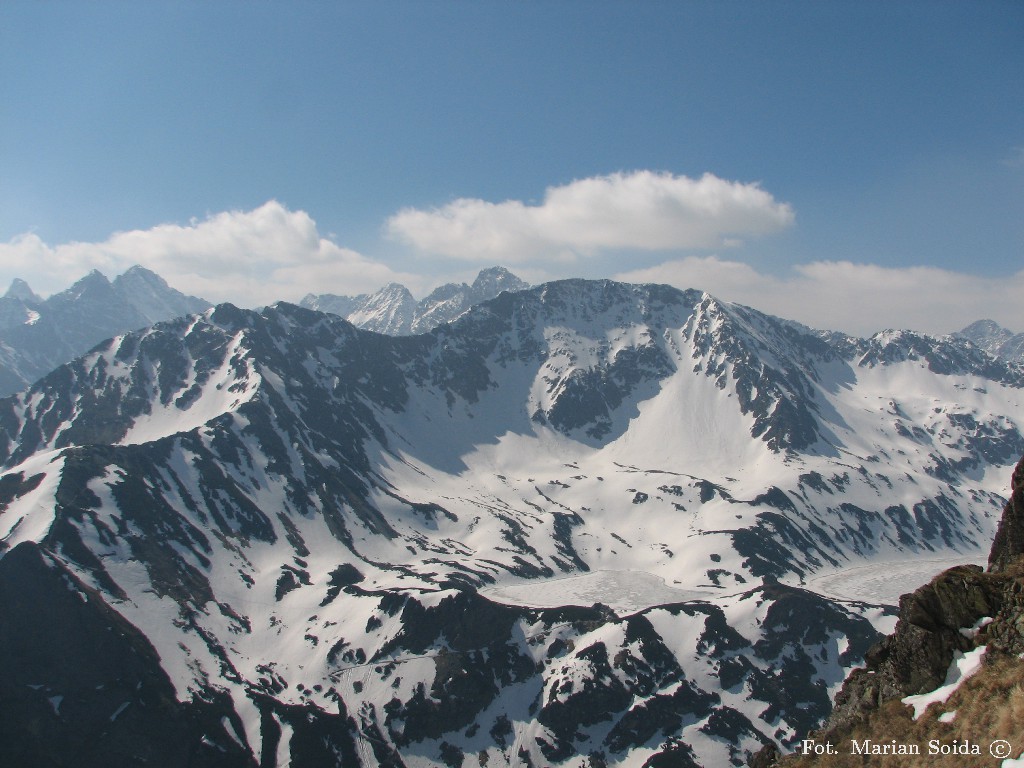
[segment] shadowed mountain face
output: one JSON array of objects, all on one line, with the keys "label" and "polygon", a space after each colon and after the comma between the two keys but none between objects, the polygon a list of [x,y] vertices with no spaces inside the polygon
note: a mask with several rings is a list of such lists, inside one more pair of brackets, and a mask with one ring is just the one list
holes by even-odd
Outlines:
[{"label": "shadowed mountain face", "polygon": [[[737,764],[769,742],[790,746],[829,712],[831,695],[888,623],[878,607],[823,598],[799,586],[817,571],[907,556],[974,556],[989,545],[1004,501],[997,474],[1024,451],[1017,408],[1024,374],[963,342],[888,332],[866,340],[821,333],[692,291],[573,279],[499,295],[426,334],[394,338],[358,329],[338,317],[282,303],[255,313],[227,306],[113,338],[0,405],[0,615],[29,626],[20,586],[31,580],[40,618],[69,610],[91,640],[73,652],[74,666],[108,670],[111,655],[132,655],[122,678],[103,683],[55,665],[50,675],[30,682],[6,653],[0,677],[39,725],[28,734],[63,733],[86,755],[89,709],[131,759],[145,757],[149,723],[167,717],[198,761],[215,752],[238,765],[687,765]],[[578,576],[614,570],[627,593],[580,602]],[[24,736],[17,749],[62,764],[36,736]],[[61,627],[41,618],[30,625],[41,650]]]},{"label": "shadowed mountain face", "polygon": [[0,396],[7,396],[26,387],[44,374],[86,352],[96,344],[118,334],[183,315],[205,311],[212,305],[204,300],[182,294],[171,288],[157,274],[136,265],[111,282],[98,271],[93,271],[66,290],[44,300],[37,296],[23,280],[15,280],[8,291],[0,300]]}]

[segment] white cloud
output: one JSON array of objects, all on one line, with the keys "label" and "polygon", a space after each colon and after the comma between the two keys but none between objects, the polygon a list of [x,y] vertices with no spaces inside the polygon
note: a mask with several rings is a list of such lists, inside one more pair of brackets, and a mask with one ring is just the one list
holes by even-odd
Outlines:
[{"label": "white cloud", "polygon": [[277,201],[270,201],[253,210],[222,212],[185,225],[167,224],[148,229],[119,232],[99,243],[72,242],[51,247],[34,234],[24,234],[0,246],[0,264],[8,275],[24,277],[41,294],[61,290],[92,269],[98,269],[110,278],[136,263],[152,269],[179,290],[214,301],[230,301],[247,307],[283,299],[296,301],[308,292],[353,294],[374,290],[391,280],[418,286],[420,277],[394,272],[388,267],[320,236],[313,218],[303,211],[291,211]]},{"label": "white cloud", "polygon": [[591,255],[603,250],[630,248],[649,251],[721,247],[738,244],[738,238],[771,234],[792,225],[794,210],[755,184],[727,181],[708,173],[698,179],[647,170],[577,180],[563,186],[547,188],[542,204],[532,206],[514,200],[498,203],[462,198],[435,210],[404,209],[389,218],[386,227],[390,235],[426,252],[475,261],[517,263]]},{"label": "white cloud", "polygon": [[[308,292],[351,294],[374,291],[390,281],[403,283],[419,295],[442,280],[443,276],[401,273],[321,236],[312,217],[271,201],[253,210],[218,213],[189,223],[116,233],[103,242],[50,245],[31,232],[0,244],[0,270],[7,279],[20,275],[41,294],[62,290],[93,268],[111,277],[137,263],[156,271],[175,288],[207,299],[254,306],[282,299],[296,301]],[[614,278],[632,282],[656,282],[706,290],[722,299],[741,303],[813,326],[866,335],[889,326],[938,333],[950,332],[988,316],[1013,331],[1024,331],[1024,271],[1006,277],[988,278],[929,267],[893,268],[842,261],[823,261],[797,266],[784,276],[765,274],[746,263],[717,256],[689,256],[647,268],[621,272]],[[490,221],[513,222],[491,231],[496,252],[516,242],[536,253],[585,253],[588,249],[681,247],[680,243],[723,241],[725,233],[749,235],[777,229],[792,219],[792,212],[755,186],[740,185],[707,176],[698,181],[647,173],[591,179],[550,190],[541,206],[460,201],[480,211],[476,225],[449,205],[450,227],[440,214],[414,212],[426,222],[420,233],[436,228],[438,238],[468,246],[472,237],[454,238],[455,226],[468,233]],[[549,259],[517,266],[516,273],[535,284],[577,271]],[[695,206],[702,199],[716,223],[686,228],[661,211]],[[672,195],[658,204],[656,191],[677,184],[706,191]],[[534,234],[528,237],[514,231],[516,219],[533,221]],[[737,199],[751,199],[745,210],[762,212],[762,218],[741,215]],[[635,204],[636,222],[622,213],[628,199]],[[745,231],[721,223],[730,220],[747,222]],[[486,264],[512,261],[492,252]],[[551,232],[566,235],[558,243]],[[468,278],[460,273],[443,279]]]},{"label": "white cloud", "polygon": [[982,318],[989,318],[1016,332],[1024,331],[1024,307],[1018,299],[1024,292],[1024,270],[1007,277],[987,278],[931,267],[894,268],[843,261],[821,261],[798,266],[786,277],[765,275],[746,264],[713,257],[690,257],[616,275],[615,279],[631,282],[667,283],[682,288],[699,288],[727,301],[733,301],[814,327],[866,335],[888,328],[912,329],[935,334],[950,333]]}]

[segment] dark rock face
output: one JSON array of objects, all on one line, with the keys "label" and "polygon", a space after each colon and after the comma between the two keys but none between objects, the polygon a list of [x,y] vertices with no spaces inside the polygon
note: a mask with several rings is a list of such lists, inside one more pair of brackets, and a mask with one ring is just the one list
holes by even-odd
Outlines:
[{"label": "dark rock face", "polygon": [[1011,496],[1004,510],[989,556],[989,570],[994,573],[1003,572],[1024,553],[1024,459],[1023,457],[1014,470],[1011,481]]},{"label": "dark rock face", "polygon": [[981,617],[993,617],[1002,608],[1004,581],[991,576],[975,566],[961,566],[945,572],[928,584],[901,598],[899,619],[895,632],[869,651],[866,656],[867,667],[852,672],[836,699],[835,708],[824,730],[832,731],[862,720],[886,701],[933,690],[942,685],[955,653],[970,650],[974,643],[959,630],[974,625]]},{"label": "dark rock face", "polygon": [[0,697],[5,715],[0,721],[1,762],[6,765],[51,767],[75,765],[83,768],[132,765],[255,768],[256,762],[238,744],[240,724],[230,706],[219,700],[178,703],[174,689],[161,667],[159,657],[144,636],[104,603],[102,599],[33,543],[22,543],[0,561]]}]

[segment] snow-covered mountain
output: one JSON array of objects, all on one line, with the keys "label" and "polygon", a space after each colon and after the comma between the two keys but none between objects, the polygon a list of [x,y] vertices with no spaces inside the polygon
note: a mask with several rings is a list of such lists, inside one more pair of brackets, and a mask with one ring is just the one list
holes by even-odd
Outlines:
[{"label": "snow-covered mountain", "polygon": [[209,302],[178,292],[152,271],[136,265],[111,281],[95,269],[66,290],[43,300],[23,280],[15,279],[8,291],[0,300],[0,396],[7,396],[24,388],[44,374],[84,353],[96,344],[117,334],[180,316],[204,311],[211,306]]},{"label": "snow-covered mountain", "polygon": [[502,266],[481,270],[472,285],[450,283],[438,287],[418,303],[407,288],[393,282],[373,294],[363,294],[355,297],[330,294],[309,294],[300,301],[300,306],[338,315],[360,328],[390,335],[408,335],[426,332],[442,324],[455,320],[475,305],[496,297],[504,291],[517,291],[525,289],[529,286]]},{"label": "snow-covered mountain", "polygon": [[992,320],[985,319],[975,322],[958,332],[957,336],[968,339],[994,356],[1017,362],[1024,362],[1024,333],[1015,334],[1011,331],[1000,326]]},{"label": "snow-covered mountain", "polygon": [[0,639],[16,652],[0,655],[0,697],[34,720],[32,729],[7,721],[0,733],[15,755],[53,757],[72,748],[77,766],[119,755],[169,765],[186,753],[195,765],[737,766],[767,742],[788,746],[821,721],[846,673],[892,622],[892,608],[822,596],[806,587],[839,569],[919,558],[984,559],[1005,499],[1005,477],[1024,450],[1021,417],[1024,369],[991,357],[966,341],[890,331],[865,339],[822,333],[693,291],[571,279],[499,296],[424,335],[392,337],[366,332],[335,316],[281,303],[256,313],[225,306],[113,339],[0,404]]}]

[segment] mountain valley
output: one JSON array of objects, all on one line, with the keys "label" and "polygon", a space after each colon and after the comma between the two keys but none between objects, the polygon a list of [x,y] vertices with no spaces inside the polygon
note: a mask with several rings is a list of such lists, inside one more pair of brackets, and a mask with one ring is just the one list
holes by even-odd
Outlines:
[{"label": "mountain valley", "polygon": [[[25,715],[4,733],[15,752],[42,765],[132,763],[257,766],[741,765],[768,743],[788,749],[826,717],[845,676],[896,621],[892,602],[814,590],[824,577],[867,566],[916,560],[984,562],[1006,498],[1005,476],[1024,451],[1021,410],[1024,370],[961,339],[890,330],[865,339],[811,329],[691,290],[569,279],[499,294],[418,335],[381,335],[326,313],[282,303],[255,312],[225,305],[116,336],[0,403],[0,611],[6,659],[0,672],[0,695]],[[148,736],[162,720],[171,723],[167,746]],[[58,665],[41,648],[62,649]]]}]

